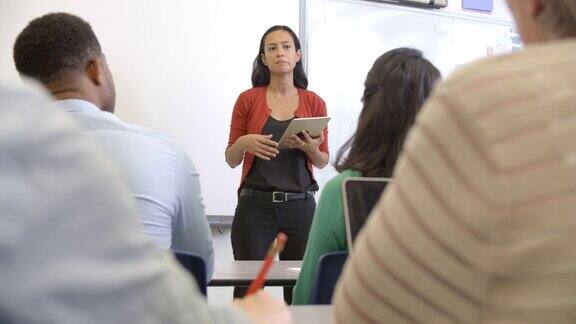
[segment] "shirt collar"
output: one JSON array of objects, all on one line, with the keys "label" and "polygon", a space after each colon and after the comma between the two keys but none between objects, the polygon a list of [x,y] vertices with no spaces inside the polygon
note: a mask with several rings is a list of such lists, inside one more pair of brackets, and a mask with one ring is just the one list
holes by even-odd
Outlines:
[{"label": "shirt collar", "polygon": [[60,105],[64,108],[66,112],[76,112],[80,111],[89,112],[101,112],[101,110],[94,104],[88,101],[77,99],[65,99],[67,100],[62,100],[55,102]]}]

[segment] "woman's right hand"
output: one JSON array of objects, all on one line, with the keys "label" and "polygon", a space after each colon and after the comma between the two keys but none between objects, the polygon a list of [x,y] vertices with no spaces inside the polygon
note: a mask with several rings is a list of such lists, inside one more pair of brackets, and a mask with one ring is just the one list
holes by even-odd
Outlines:
[{"label": "woman's right hand", "polygon": [[248,134],[240,137],[237,141],[241,141],[242,147],[244,151],[252,154],[261,159],[268,161],[272,158],[275,158],[279,152],[278,148],[278,143],[272,140],[273,135]]}]

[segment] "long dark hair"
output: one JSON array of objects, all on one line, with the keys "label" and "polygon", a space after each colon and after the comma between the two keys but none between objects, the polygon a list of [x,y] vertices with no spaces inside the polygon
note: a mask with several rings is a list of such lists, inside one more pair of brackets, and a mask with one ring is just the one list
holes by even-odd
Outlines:
[{"label": "long dark hair", "polygon": [[371,176],[390,177],[407,133],[414,121],[418,111],[431,92],[435,83],[440,77],[440,73],[436,67],[424,58],[421,51],[409,48],[398,48],[385,53],[377,59],[368,74],[365,83],[365,90],[362,98],[363,106],[359,118],[356,132],[346,142],[339,151],[335,163],[335,168],[340,172],[350,168],[361,171],[363,176]]},{"label": "long dark hair", "polygon": [[[278,30],[282,30],[288,32],[291,36],[295,45],[295,50],[301,50],[301,46],[297,36],[296,35],[293,30],[286,26],[280,25],[275,25],[267,30],[263,35],[260,42],[259,52],[253,63],[252,78],[252,84],[254,87],[267,86],[270,82],[270,72],[267,66],[264,65],[262,61],[262,55],[264,54],[265,38],[271,33]],[[295,86],[306,90],[308,85],[308,80],[302,65],[302,60],[299,60],[296,64],[293,73],[293,81]]]}]

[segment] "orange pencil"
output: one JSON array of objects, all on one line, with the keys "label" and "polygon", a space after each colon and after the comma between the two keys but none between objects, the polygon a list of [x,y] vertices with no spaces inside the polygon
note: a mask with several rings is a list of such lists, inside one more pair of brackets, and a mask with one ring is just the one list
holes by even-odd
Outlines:
[{"label": "orange pencil", "polygon": [[276,243],[271,245],[266,255],[262,266],[257,276],[248,289],[247,296],[261,289],[265,281],[268,272],[272,265],[275,256],[283,250],[287,237],[284,233],[279,233],[276,240]]}]

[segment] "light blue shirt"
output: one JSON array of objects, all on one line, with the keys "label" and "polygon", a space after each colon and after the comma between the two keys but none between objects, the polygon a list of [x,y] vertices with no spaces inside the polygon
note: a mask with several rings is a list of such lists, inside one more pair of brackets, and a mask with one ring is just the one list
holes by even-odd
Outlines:
[{"label": "light blue shirt", "polygon": [[170,253],[160,251],[138,227],[138,221],[118,171],[95,143],[78,129],[61,110],[50,107],[46,99],[20,90],[8,90],[0,85],[0,323],[68,323],[81,324],[104,323],[174,324],[195,323],[248,323],[249,319],[241,310],[234,306],[214,307],[206,304],[188,273],[178,265]]},{"label": "light blue shirt", "polygon": [[186,153],[167,135],[136,125],[123,122],[113,114],[102,111],[92,103],[81,100],[65,100],[57,102],[64,107],[66,112],[81,124],[88,133],[101,144],[107,154],[118,166],[129,188],[145,231],[156,243],[158,247],[197,254],[205,260],[209,280],[213,272],[214,256],[211,233],[202,200],[199,175]]}]

